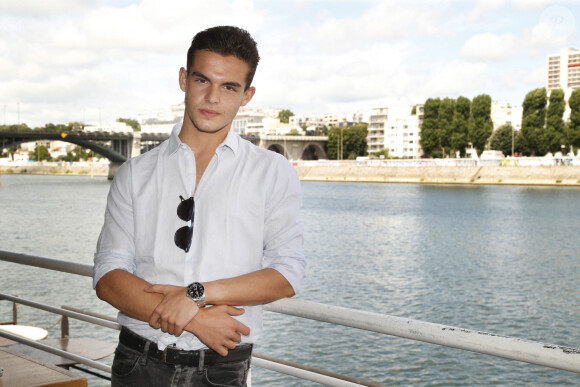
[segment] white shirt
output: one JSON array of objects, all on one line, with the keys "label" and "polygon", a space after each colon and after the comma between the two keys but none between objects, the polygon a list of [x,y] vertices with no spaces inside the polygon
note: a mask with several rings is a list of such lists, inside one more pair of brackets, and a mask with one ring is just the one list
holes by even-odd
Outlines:
[{"label": "white shirt", "polygon": [[[305,274],[306,262],[303,250],[303,239],[299,213],[302,203],[300,184],[296,171],[282,155],[254,146],[230,130],[224,142],[217,148],[196,189],[196,166],[194,152],[177,137],[181,129],[180,123],[173,129],[170,138],[154,149],[124,163],[118,171],[109,192],[104,224],[99,239],[95,256],[93,287],[108,271],[122,269],[134,274],[153,284],[167,284],[184,286],[196,281],[203,282],[238,276],[265,268],[274,268],[286,278],[297,293]],[[157,343],[160,349],[175,343],[177,347],[188,350],[206,347],[191,333],[186,331],[178,337],[153,328],[146,322],[132,318],[120,312],[118,322],[136,333]],[[188,224],[176,215],[181,195],[185,200],[195,193],[195,215],[191,248],[187,254],[173,243],[175,231]],[[262,305],[244,306],[245,313],[236,318],[251,329],[250,335],[242,338],[242,342],[254,343],[262,333]]]}]

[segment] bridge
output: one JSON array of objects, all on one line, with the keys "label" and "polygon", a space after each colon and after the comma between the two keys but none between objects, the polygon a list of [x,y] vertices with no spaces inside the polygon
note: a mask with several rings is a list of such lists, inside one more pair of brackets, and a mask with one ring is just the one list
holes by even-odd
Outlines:
[{"label": "bridge", "polygon": [[[44,140],[69,142],[91,150],[110,160],[109,169],[109,179],[113,178],[120,165],[130,158],[154,148],[169,137],[169,133],[123,132],[109,132],[65,131],[18,130],[14,131],[0,131],[1,149],[17,146],[23,143]],[[282,154],[290,160],[314,160],[327,158],[326,147],[328,140],[327,136],[315,136],[241,135],[247,140],[260,147]]]}]

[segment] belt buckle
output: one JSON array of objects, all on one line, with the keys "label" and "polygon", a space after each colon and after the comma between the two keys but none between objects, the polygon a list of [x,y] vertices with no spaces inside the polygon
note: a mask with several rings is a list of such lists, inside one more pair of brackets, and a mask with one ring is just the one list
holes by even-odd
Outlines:
[{"label": "belt buckle", "polygon": [[162,352],[161,361],[166,364],[171,364],[175,365],[175,363],[167,360],[167,355],[168,349],[174,349],[174,348],[167,346]]}]

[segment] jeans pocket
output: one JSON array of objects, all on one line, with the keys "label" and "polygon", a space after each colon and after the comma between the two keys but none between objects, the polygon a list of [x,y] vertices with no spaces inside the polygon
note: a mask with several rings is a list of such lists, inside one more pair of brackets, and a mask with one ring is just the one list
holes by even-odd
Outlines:
[{"label": "jeans pocket", "polygon": [[206,368],[204,372],[204,384],[211,386],[234,387],[242,387],[246,386],[246,379],[250,364],[250,358],[244,361],[231,363],[213,365]]},{"label": "jeans pocket", "polygon": [[140,358],[141,354],[137,352],[127,348],[120,344],[119,345],[116,350],[112,366],[112,373],[117,376],[124,377],[130,375],[136,368]]}]

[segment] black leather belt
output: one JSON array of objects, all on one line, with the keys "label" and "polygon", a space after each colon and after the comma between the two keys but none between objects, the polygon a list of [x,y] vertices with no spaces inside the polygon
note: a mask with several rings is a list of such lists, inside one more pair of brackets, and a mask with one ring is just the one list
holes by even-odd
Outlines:
[{"label": "black leather belt", "polygon": [[230,363],[242,361],[250,358],[252,351],[252,344],[243,344],[238,346],[232,350],[228,350],[228,355],[224,357],[211,349],[201,350],[184,350],[168,346],[163,350],[159,350],[156,344],[134,333],[128,329],[123,327],[119,337],[119,342],[124,345],[139,352],[143,353],[147,343],[149,343],[149,347],[147,352],[147,356],[157,359],[167,364],[184,365],[188,365],[198,367],[200,363],[200,359],[203,358],[203,364],[209,366],[217,364]]}]

